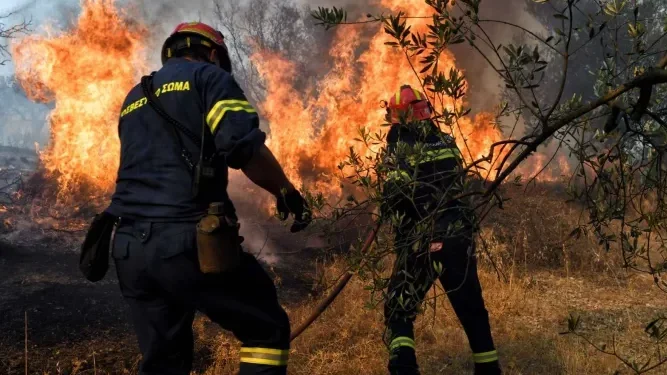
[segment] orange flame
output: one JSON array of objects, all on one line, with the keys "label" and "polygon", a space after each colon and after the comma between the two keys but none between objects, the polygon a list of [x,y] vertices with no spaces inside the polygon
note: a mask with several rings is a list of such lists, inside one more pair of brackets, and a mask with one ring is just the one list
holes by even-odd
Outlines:
[{"label": "orange flame", "polygon": [[[117,119],[124,97],[147,67],[143,48],[148,38],[148,31],[139,24],[131,23],[116,9],[114,0],[81,0],[82,12],[74,28],[66,32],[46,31],[46,35],[33,35],[12,43],[11,49],[18,79],[30,98],[42,101],[55,101],[55,108],[50,115],[51,141],[41,153],[42,164],[58,181],[60,201],[82,198],[74,192],[92,184],[99,196],[107,196],[114,185],[119,159],[119,143],[117,135]],[[374,151],[362,147],[354,140],[359,126],[364,126],[371,133],[383,132],[384,112],[379,103],[403,84],[420,85],[411,65],[418,62],[408,60],[403,53],[384,44],[391,39],[380,27],[366,49],[359,55],[362,29],[341,27],[336,32],[334,42],[329,52],[333,67],[313,90],[297,90],[293,83],[298,71],[288,59],[263,51],[257,51],[251,58],[268,85],[267,97],[259,106],[271,126],[268,143],[284,167],[289,178],[298,185],[303,184],[316,191],[339,195],[338,164],[346,158],[352,145],[363,155]],[[491,144],[502,139],[502,134],[494,125],[493,115],[481,114],[472,119],[462,119],[452,130],[467,161],[475,160],[487,154]],[[382,0],[382,5],[394,12],[403,11],[410,15],[429,16],[433,10],[424,3],[412,0]],[[444,72],[456,67],[454,56],[446,51],[438,64]],[[413,31],[426,32],[429,18],[409,20]],[[311,97],[300,96],[303,91],[318,93]]]},{"label": "orange flame", "polygon": [[[334,175],[338,165],[349,153],[350,147],[354,147],[362,156],[372,152],[353,139],[358,136],[358,127],[364,127],[372,134],[380,132],[385,113],[379,102],[385,100],[403,84],[421,87],[420,79],[414,74],[413,66],[418,66],[417,58],[410,60],[400,51],[384,45],[392,39],[380,27],[364,52],[359,56],[354,55],[361,42],[361,28],[339,27],[329,54],[334,66],[313,91],[318,94],[313,97],[302,97],[292,84],[296,72],[294,66],[287,60],[277,55],[260,51],[251,58],[267,84],[267,97],[259,106],[271,127],[269,143],[271,148],[284,166],[289,177],[298,184],[305,184],[316,191],[333,193],[340,192],[338,181]],[[451,128],[468,163],[488,154],[490,145],[502,139],[502,134],[493,124],[493,115],[481,114],[472,121],[465,118]],[[382,5],[394,12],[403,11],[412,16],[429,16],[433,14],[433,9],[423,2],[407,0],[383,0]],[[447,71],[456,67],[454,56],[446,50],[439,62],[440,69]],[[414,32],[426,33],[429,18],[415,18],[408,21]],[[452,110],[455,103],[450,103],[447,108]]]},{"label": "orange flame", "polygon": [[142,52],[147,34],[143,27],[131,24],[115,9],[114,0],[81,0],[82,11],[74,28],[68,32],[58,32],[46,29],[46,35],[31,35],[12,44],[11,49],[18,79],[29,97],[34,100],[55,102],[55,109],[50,113],[51,140],[48,146],[41,154],[41,159],[46,170],[57,177],[59,187],[58,196],[64,200],[84,182],[92,184],[99,194],[109,193],[114,184],[119,161],[118,116],[124,98],[135,82],[138,72],[145,70],[145,57]]}]

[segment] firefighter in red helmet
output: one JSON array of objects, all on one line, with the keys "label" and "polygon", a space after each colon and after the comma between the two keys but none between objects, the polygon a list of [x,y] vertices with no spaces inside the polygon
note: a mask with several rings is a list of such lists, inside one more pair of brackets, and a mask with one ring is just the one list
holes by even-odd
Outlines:
[{"label": "firefighter in red helmet", "polygon": [[501,374],[498,357],[492,338],[487,311],[484,304],[474,252],[474,214],[464,200],[455,199],[463,190],[463,167],[460,152],[453,138],[440,130],[432,119],[432,108],[425,94],[405,84],[387,103],[387,118],[391,125],[387,138],[387,151],[386,166],[389,170],[383,189],[384,196],[382,210],[385,217],[393,217],[395,236],[394,244],[397,257],[387,291],[385,306],[386,339],[390,354],[388,369],[392,375],[419,375],[415,351],[413,323],[426,294],[437,278],[446,291],[453,308],[467,335],[472,352],[476,374]]},{"label": "firefighter in red helmet", "polygon": [[[227,193],[228,168],[241,170],[250,180],[276,197],[282,220],[293,214],[292,232],[300,231],[310,223],[310,212],[305,200],[290,182],[271,152],[264,144],[266,136],[259,128],[259,116],[231,74],[232,68],[222,34],[205,23],[181,23],[166,40],[162,49],[162,69],[148,76],[130,91],[122,107],[119,120],[121,152],[116,188],[107,212],[118,219],[112,249],[121,291],[130,308],[142,356],[139,374],[188,375],[191,371],[194,345],[192,324],[198,310],[240,339],[240,375],[284,375],[287,371],[290,329],[288,317],[278,300],[274,283],[254,256],[240,249],[241,238],[232,230],[224,231],[228,249],[238,260],[227,272],[209,273],[200,264],[197,224],[206,214],[210,204],[216,208],[216,215],[235,225],[237,219],[233,203]],[[223,246],[214,246],[213,255]]]}]

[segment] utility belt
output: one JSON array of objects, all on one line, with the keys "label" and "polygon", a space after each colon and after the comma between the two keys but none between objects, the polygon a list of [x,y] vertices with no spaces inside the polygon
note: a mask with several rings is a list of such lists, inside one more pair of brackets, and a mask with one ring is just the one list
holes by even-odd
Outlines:
[{"label": "utility belt", "polygon": [[[239,234],[240,225],[235,217],[221,201],[209,205],[206,215],[200,219],[196,226],[196,237],[199,267],[203,274],[220,274],[232,271],[239,266],[242,249],[241,244],[244,240]],[[96,215],[89,227],[80,251],[79,267],[85,278],[92,282],[97,282],[104,278],[108,270],[110,252],[117,229],[122,226],[131,226],[141,221],[128,218],[115,216],[105,211]]]},{"label": "utility belt", "polygon": [[[206,274],[215,274],[224,273],[232,270],[239,265],[243,239],[239,234],[240,225],[232,211],[221,202],[210,203],[207,213],[196,223],[196,239],[199,265],[202,272]],[[151,224],[151,220],[136,220],[131,218],[121,217],[115,219],[115,228],[141,226],[141,222]],[[116,231],[111,232],[110,246]]]}]

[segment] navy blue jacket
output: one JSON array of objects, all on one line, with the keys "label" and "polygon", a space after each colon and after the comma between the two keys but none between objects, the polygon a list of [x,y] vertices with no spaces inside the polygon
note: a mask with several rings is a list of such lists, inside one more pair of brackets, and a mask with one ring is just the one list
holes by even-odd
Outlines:
[{"label": "navy blue jacket", "polygon": [[[119,122],[119,134],[121,147],[120,162],[115,192],[107,212],[113,215],[138,220],[167,221],[183,221],[196,220],[204,213],[209,202],[197,201],[193,195],[193,177],[181,156],[181,150],[172,125],[163,119],[147,102],[139,83],[128,94],[122,107]],[[159,102],[169,115],[201,137],[203,118],[211,132],[218,157],[217,168],[225,172],[215,201],[227,201],[227,166],[238,170],[245,165],[264,142],[266,135],[259,128],[259,119],[255,110],[248,102],[242,90],[232,76],[215,65],[178,58],[172,58],[154,75],[153,88]],[[180,133],[183,144],[191,153],[194,162],[199,160],[200,150],[188,137]]]}]

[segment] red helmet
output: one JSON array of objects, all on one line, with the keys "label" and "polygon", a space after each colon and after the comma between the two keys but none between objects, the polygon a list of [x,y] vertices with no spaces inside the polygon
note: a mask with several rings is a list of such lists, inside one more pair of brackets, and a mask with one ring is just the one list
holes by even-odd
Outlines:
[{"label": "red helmet", "polygon": [[217,50],[221,68],[231,73],[232,69],[228,51],[224,41],[224,37],[222,33],[209,25],[199,22],[189,22],[179,24],[165,41],[162,48],[161,57],[163,64],[179,50],[189,48],[193,45],[202,45],[209,48]]},{"label": "red helmet", "polygon": [[401,116],[405,117],[405,121],[409,122],[416,121],[427,120],[431,118],[432,112],[430,104],[426,96],[419,91],[414,89],[409,85],[403,85],[400,89],[389,101],[387,107],[392,124],[400,123]]}]

